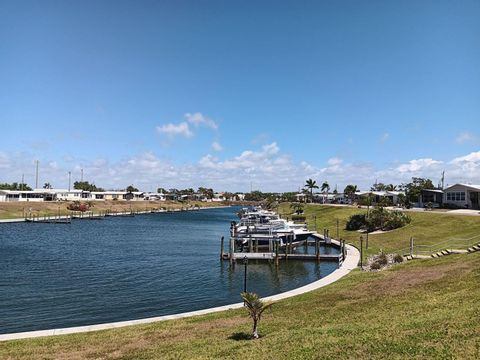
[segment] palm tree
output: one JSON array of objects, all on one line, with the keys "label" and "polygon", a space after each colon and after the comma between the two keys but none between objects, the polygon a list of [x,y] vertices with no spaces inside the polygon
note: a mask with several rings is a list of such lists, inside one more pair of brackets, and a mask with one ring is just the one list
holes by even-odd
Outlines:
[{"label": "palm tree", "polygon": [[390,184],[386,186],[385,190],[388,191],[395,191],[397,190],[397,186],[392,184]]},{"label": "palm tree", "polygon": [[[322,184],[321,189],[325,196],[325,192],[327,196],[330,189],[330,187],[327,181],[326,181]],[[325,197],[324,195],[324,201],[323,201],[325,204]]]},{"label": "palm tree", "polygon": [[303,213],[304,206],[303,204],[298,202],[295,202],[290,204],[290,208],[298,215],[301,215],[299,214]]},{"label": "palm tree", "polygon": [[262,313],[267,309],[272,306],[272,303],[265,303],[261,300],[257,294],[248,292],[241,292],[241,296],[249,313],[249,316],[252,318],[253,324],[252,339],[258,339],[259,337],[257,330],[258,322],[260,321]]},{"label": "palm tree", "polygon": [[314,188],[318,189],[319,188],[316,184],[316,181],[312,180],[313,179],[309,179],[307,180],[306,181],[305,188],[309,189],[310,191],[311,202],[313,203],[313,190]]}]

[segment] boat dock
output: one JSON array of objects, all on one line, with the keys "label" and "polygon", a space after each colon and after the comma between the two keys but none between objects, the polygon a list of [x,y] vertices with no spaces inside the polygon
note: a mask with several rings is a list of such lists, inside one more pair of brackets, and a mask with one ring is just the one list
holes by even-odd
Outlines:
[{"label": "boat dock", "polygon": [[[318,261],[316,260],[325,261],[325,260],[332,261],[339,261],[343,254],[319,254],[318,256],[314,254],[298,254],[294,253],[290,254],[278,254],[278,256],[274,253],[265,252],[261,253],[247,253],[241,252],[239,253],[233,253],[233,261],[244,260],[268,260],[272,261],[276,259],[281,260],[285,260],[289,259],[294,260],[305,260]],[[230,260],[230,254],[223,254],[223,260]]]},{"label": "boat dock", "polygon": [[[221,260],[228,260],[232,264],[238,261],[247,260],[259,260],[274,261],[278,266],[279,260],[286,260],[321,261],[336,261],[341,264],[346,254],[345,241],[343,240],[338,241],[330,238],[326,235],[321,235],[315,232],[310,238],[294,244],[293,237],[287,238],[285,245],[281,246],[279,239],[272,237],[269,238],[268,247],[258,247],[258,241],[259,237],[251,236],[244,238],[248,241],[246,245],[240,248],[236,245],[238,237],[230,237],[229,251],[224,253],[224,238],[221,239],[221,249],[220,256]],[[320,254],[320,244],[327,244],[340,250],[338,254]],[[312,254],[304,253],[296,253],[294,250],[300,247],[308,247],[313,245],[316,251]],[[265,240],[265,237],[260,238]]]},{"label": "boat dock", "polygon": [[33,217],[25,218],[25,222],[39,223],[60,224],[70,224],[72,220],[72,216],[42,216],[44,217],[36,216],[31,216]]}]

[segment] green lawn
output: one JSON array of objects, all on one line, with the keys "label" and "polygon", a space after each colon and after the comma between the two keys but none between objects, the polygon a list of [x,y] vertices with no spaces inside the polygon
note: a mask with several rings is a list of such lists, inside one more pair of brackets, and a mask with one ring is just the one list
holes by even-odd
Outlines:
[{"label": "green lawn", "polygon": [[480,253],[463,255],[451,255],[440,259],[418,260],[400,265],[393,269],[378,273],[367,273],[356,270],[341,280],[325,288],[276,303],[260,322],[260,340],[245,340],[250,330],[250,322],[243,309],[187,319],[81,334],[0,343],[0,359],[83,359],[87,358],[116,359],[316,359],[350,358],[355,359],[455,358],[480,359],[480,313],[478,301],[480,297]]},{"label": "green lawn", "polygon": [[[407,212],[412,220],[410,224],[402,228],[393,230],[382,234],[369,235],[369,246],[368,251],[364,249],[366,255],[377,253],[382,249],[387,252],[391,252],[397,250],[409,247],[410,237],[414,237],[415,244],[435,244],[455,237],[460,238],[469,238],[480,235],[480,217],[475,216],[450,215],[445,213],[423,212]],[[315,216],[317,231],[322,234],[324,228],[330,229],[330,237],[337,238],[337,218],[339,221],[339,237],[359,246],[360,233],[356,231],[349,231],[345,230],[345,225],[348,219],[352,214],[366,212],[366,209],[360,209],[352,207],[343,207],[323,205],[305,205],[305,213],[310,229],[315,229]],[[281,204],[279,210],[280,214],[287,214],[292,212],[288,204]],[[479,236],[477,242],[480,242]]]}]

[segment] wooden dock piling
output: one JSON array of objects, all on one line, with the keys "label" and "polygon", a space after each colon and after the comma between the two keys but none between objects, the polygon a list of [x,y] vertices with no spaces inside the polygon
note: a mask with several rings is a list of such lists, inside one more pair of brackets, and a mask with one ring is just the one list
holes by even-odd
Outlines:
[{"label": "wooden dock piling", "polygon": [[222,261],[224,254],[224,236],[222,236],[221,239],[220,254],[220,258]]}]

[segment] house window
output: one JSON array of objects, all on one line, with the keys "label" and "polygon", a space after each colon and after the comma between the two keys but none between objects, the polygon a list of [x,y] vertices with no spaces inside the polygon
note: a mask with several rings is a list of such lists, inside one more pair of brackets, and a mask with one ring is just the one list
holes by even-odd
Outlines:
[{"label": "house window", "polygon": [[447,201],[465,201],[466,197],[465,196],[465,192],[447,192]]}]

